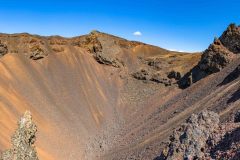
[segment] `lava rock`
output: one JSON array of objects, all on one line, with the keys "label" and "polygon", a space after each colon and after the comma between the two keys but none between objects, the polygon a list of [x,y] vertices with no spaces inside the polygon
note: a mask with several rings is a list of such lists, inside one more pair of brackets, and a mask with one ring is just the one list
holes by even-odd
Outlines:
[{"label": "lava rock", "polygon": [[176,80],[180,80],[181,78],[181,73],[176,71],[172,71],[168,74],[168,78],[171,79],[172,79],[172,78]]},{"label": "lava rock", "polygon": [[8,53],[8,49],[7,45],[3,44],[0,40],[0,57],[1,57]]},{"label": "lava rock", "polygon": [[201,70],[206,72],[209,74],[218,72],[222,69],[228,64],[230,63],[234,56],[235,55],[224,47],[219,39],[215,39],[213,44],[211,44],[207,50],[203,53],[201,60],[198,65],[200,69]]},{"label": "lava rock", "polygon": [[239,26],[235,26],[237,25],[233,23],[229,25],[227,29],[222,35],[220,38],[220,40],[225,47],[232,52],[238,54],[236,53],[240,53],[240,28]]},{"label": "lava rock", "polygon": [[97,62],[101,64],[110,65],[114,67],[119,68],[123,66],[123,62],[122,64],[118,59],[114,58],[111,58],[113,57],[107,55],[102,52],[98,52],[93,55],[93,56],[96,60]]},{"label": "lava rock", "polygon": [[38,160],[37,152],[36,152],[34,144],[36,140],[36,137],[37,127],[33,121],[32,120],[31,112],[27,111],[25,113],[18,123],[18,128],[13,135],[11,140],[12,148],[2,153],[0,160]]},{"label": "lava rock", "polygon": [[201,59],[197,65],[195,66],[178,81],[178,83],[179,87],[184,89],[185,88],[189,87],[191,84],[196,82],[204,78],[209,75],[220,71],[233,61],[233,60],[237,58],[236,54],[235,54],[227,49],[222,43],[219,39],[215,38],[214,42],[203,52]]},{"label": "lava rock", "polygon": [[151,78],[151,73],[149,71],[145,69],[141,69],[141,70],[134,73],[132,75],[135,79],[142,80],[150,80]]},{"label": "lava rock", "polygon": [[202,111],[201,113],[197,114],[193,114],[179,129],[174,131],[173,135],[170,136],[170,142],[168,146],[163,150],[161,157],[165,157],[163,159],[169,160],[184,159],[202,159],[204,158],[204,154],[205,146],[206,142],[215,129],[219,127],[219,115],[213,112],[209,111]]}]

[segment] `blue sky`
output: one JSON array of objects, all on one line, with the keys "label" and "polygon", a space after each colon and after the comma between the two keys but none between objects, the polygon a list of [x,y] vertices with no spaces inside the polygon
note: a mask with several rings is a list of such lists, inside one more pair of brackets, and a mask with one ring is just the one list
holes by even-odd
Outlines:
[{"label": "blue sky", "polygon": [[[130,40],[135,40],[159,46],[164,48],[185,51],[201,51],[207,48],[213,40],[215,36],[219,36],[225,30],[229,23],[234,22],[240,24],[240,0],[137,0],[139,1],[127,0],[114,1],[106,0],[86,0],[82,1],[64,0],[43,0],[39,1],[35,0],[0,0],[0,32],[7,33],[14,33],[25,32],[43,35],[61,35],[67,37],[75,36],[89,33],[92,30],[97,30],[126,38]],[[141,36],[132,35],[137,31],[141,32]]]}]

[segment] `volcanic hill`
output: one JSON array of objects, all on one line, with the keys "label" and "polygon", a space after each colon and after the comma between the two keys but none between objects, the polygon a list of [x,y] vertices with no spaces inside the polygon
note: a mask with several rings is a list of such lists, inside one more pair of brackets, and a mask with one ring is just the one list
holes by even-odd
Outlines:
[{"label": "volcanic hill", "polygon": [[78,159],[95,160],[142,159],[146,160],[158,157],[166,145],[169,135],[185,121],[191,115],[206,109],[214,111],[218,113],[222,122],[229,120],[230,115],[240,109],[239,104],[239,78],[240,27],[231,24],[220,38],[215,40],[204,53],[186,53],[169,51],[164,49],[139,42],[131,41],[101,32],[93,31],[87,35],[70,38],[55,36],[46,37],[24,33],[20,34],[0,34],[0,70],[1,74],[0,81],[0,152],[10,148],[10,138],[17,126],[16,121],[26,110],[30,110],[38,128],[37,139],[35,144],[39,159],[50,160],[74,160]]}]

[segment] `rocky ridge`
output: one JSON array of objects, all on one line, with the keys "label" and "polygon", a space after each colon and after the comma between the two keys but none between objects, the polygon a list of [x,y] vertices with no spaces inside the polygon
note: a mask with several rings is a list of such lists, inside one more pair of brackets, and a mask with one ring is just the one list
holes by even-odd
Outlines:
[{"label": "rocky ridge", "polygon": [[240,41],[240,27],[235,25],[236,24],[230,24],[226,30],[221,36],[220,38],[215,38],[213,43],[204,51],[198,64],[189,71],[178,83],[181,88],[185,88],[205,77],[211,74],[218,72],[224,68],[230,63],[235,60],[239,57],[238,53],[240,53],[239,51]]}]

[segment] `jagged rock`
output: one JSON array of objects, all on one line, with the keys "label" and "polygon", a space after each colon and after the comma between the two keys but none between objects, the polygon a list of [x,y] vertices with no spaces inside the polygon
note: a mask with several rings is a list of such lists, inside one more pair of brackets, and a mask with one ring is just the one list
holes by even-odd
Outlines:
[{"label": "jagged rock", "polygon": [[141,70],[134,73],[132,75],[135,79],[142,80],[145,82],[150,82],[150,81],[158,83],[161,83],[165,85],[165,86],[169,86],[173,83],[172,82],[170,79],[166,78],[163,78],[165,77],[161,74],[157,72],[155,73],[154,73],[149,70],[145,69],[141,69]]},{"label": "jagged rock", "polygon": [[122,64],[118,59],[116,59],[104,54],[105,53],[99,52],[98,52],[94,54],[94,58],[95,58],[97,62],[102,63],[100,64],[110,65],[114,67],[121,68],[119,67],[123,66],[123,62]]},{"label": "jagged rock", "polygon": [[203,159],[204,155],[205,147],[206,142],[215,129],[219,127],[219,115],[213,112],[209,111],[202,111],[201,113],[197,114],[193,114],[179,129],[174,131],[173,135],[170,138],[170,142],[169,146],[165,148],[162,154],[163,159],[169,160],[184,159]]},{"label": "jagged rock", "polygon": [[149,73],[149,71],[145,69],[141,69],[141,70],[136,72],[132,74],[133,77],[139,80],[150,80],[151,78],[151,73]]},{"label": "jagged rock", "polygon": [[224,68],[230,63],[237,58],[237,54],[240,50],[240,31],[239,27],[234,26],[236,25],[231,24],[219,39],[215,38],[213,43],[203,52],[201,59],[198,64],[194,67],[180,79],[178,83],[180,88],[185,88],[191,85],[192,84],[188,82],[190,78],[191,79],[193,84],[194,83],[207,76],[213,73],[214,73],[218,72]]},{"label": "jagged rock", "polygon": [[0,40],[0,57],[1,57],[8,53],[8,50],[7,45],[3,44]]},{"label": "jagged rock", "polygon": [[116,55],[110,54],[110,53],[103,50],[103,45],[99,39],[99,38],[101,34],[99,31],[92,31],[89,35],[81,37],[75,40],[73,43],[74,46],[78,46],[86,49],[91,53],[98,63],[108,65],[119,68],[125,65],[124,64],[121,60],[118,59]]},{"label": "jagged rock", "polygon": [[226,65],[230,63],[234,56],[235,55],[224,47],[219,39],[215,39],[213,44],[211,44],[207,50],[203,53],[201,60],[198,65],[200,69],[201,70],[206,72],[209,74],[217,72],[224,68]]},{"label": "jagged rock", "polygon": [[32,120],[31,112],[27,111],[25,113],[18,123],[18,128],[13,135],[11,139],[12,148],[2,153],[0,160],[38,160],[37,154],[34,144],[36,140],[36,136],[37,128],[35,124]]},{"label": "jagged rock", "polygon": [[172,79],[172,78],[176,80],[180,80],[181,78],[181,73],[176,71],[172,71],[168,74],[168,78]]},{"label": "jagged rock", "polygon": [[170,141],[166,147],[163,150],[160,156],[154,159],[159,160],[211,160],[211,159],[222,160],[229,159],[234,160],[238,160],[240,155],[240,123],[236,123],[230,122],[219,123],[219,115],[213,112],[209,111],[203,111],[198,114],[194,114],[178,129],[174,131],[170,137]]},{"label": "jagged rock", "polygon": [[33,60],[38,60],[44,58],[46,56],[43,49],[38,46],[35,46],[31,48],[31,52],[29,58]]},{"label": "jagged rock", "polygon": [[235,24],[230,24],[227,29],[222,35],[220,38],[220,40],[225,47],[226,45],[226,48],[232,52],[238,54],[236,53],[240,53],[240,27]]},{"label": "jagged rock", "polygon": [[85,37],[78,39],[75,40],[72,45],[81,47],[86,49],[90,52],[94,54],[98,52],[101,52],[102,50],[102,46],[99,40],[98,39],[97,34],[99,34],[99,32],[97,31],[92,31],[90,34]]}]

